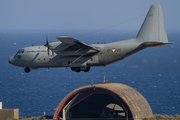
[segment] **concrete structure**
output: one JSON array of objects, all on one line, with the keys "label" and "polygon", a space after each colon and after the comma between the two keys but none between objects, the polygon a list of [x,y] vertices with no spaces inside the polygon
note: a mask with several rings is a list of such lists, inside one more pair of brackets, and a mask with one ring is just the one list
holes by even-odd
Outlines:
[{"label": "concrete structure", "polygon": [[14,119],[19,119],[19,109],[0,109],[0,120],[5,120],[9,118],[12,119],[16,118]]},{"label": "concrete structure", "polygon": [[0,109],[2,109],[2,102],[0,102]]},{"label": "concrete structure", "polygon": [[146,100],[139,92],[132,88],[126,85],[117,83],[108,83],[106,84],[100,84],[84,86],[77,89],[76,89],[67,95],[60,103],[57,108],[57,109],[54,114],[54,119],[63,118],[63,120],[76,120],[78,119],[85,120],[88,118],[88,120],[94,119],[92,120],[99,120],[97,119],[106,120],[120,119],[122,118],[126,120],[130,119],[133,120],[141,119],[147,117],[151,117],[153,116],[152,111],[147,101]]}]

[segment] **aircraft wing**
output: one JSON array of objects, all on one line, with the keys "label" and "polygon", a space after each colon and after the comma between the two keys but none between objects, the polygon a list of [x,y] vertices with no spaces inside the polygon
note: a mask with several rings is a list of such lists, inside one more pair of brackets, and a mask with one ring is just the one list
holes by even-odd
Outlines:
[{"label": "aircraft wing", "polygon": [[71,37],[67,37],[63,36],[62,37],[58,37],[56,38],[62,42],[62,43],[72,46],[78,44],[82,45],[83,46],[87,47],[94,50],[99,51],[96,47],[93,46],[80,41]]}]

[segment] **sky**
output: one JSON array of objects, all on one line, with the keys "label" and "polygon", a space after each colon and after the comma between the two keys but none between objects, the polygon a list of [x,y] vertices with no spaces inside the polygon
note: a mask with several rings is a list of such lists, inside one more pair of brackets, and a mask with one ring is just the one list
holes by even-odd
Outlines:
[{"label": "sky", "polygon": [[147,13],[149,9],[152,4],[161,4],[163,10],[165,21],[167,31],[168,30],[180,30],[180,15],[179,13],[180,9],[179,4],[180,6],[180,0],[0,0],[0,30],[93,30],[97,30],[106,28],[110,29],[129,30],[136,30],[140,28]]}]

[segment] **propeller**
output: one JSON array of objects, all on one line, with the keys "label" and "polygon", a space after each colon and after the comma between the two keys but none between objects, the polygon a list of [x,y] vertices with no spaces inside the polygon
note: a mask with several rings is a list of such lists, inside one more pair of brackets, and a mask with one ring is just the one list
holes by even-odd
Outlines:
[{"label": "propeller", "polygon": [[[48,37],[46,35],[46,44],[43,46],[46,46],[46,50],[49,57],[49,46]],[[51,56],[54,56],[54,52],[52,50],[51,52]]]},{"label": "propeller", "polygon": [[46,35],[46,44],[43,46],[46,46],[46,48],[48,56],[49,56],[49,46],[48,37]]}]

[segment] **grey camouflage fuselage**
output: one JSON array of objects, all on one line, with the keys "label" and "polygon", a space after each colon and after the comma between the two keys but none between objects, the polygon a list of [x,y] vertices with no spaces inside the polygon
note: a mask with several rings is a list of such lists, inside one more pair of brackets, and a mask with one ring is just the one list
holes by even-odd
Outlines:
[{"label": "grey camouflage fuselage", "polygon": [[88,72],[91,66],[105,66],[113,63],[123,59],[139,51],[148,47],[161,47],[167,44],[173,44],[168,42],[168,40],[161,5],[157,4],[153,4],[150,9],[142,25],[136,38],[117,42],[106,44],[87,44],[73,38],[69,37],[56,37],[60,42],[55,42],[49,43],[47,42],[45,46],[36,46],[26,47],[19,50],[17,54],[9,59],[9,63],[21,67],[25,67],[25,72],[29,72],[31,70],[28,68],[35,69],[40,68],[63,67],[71,67],[72,70],[78,72],[83,71]]}]

